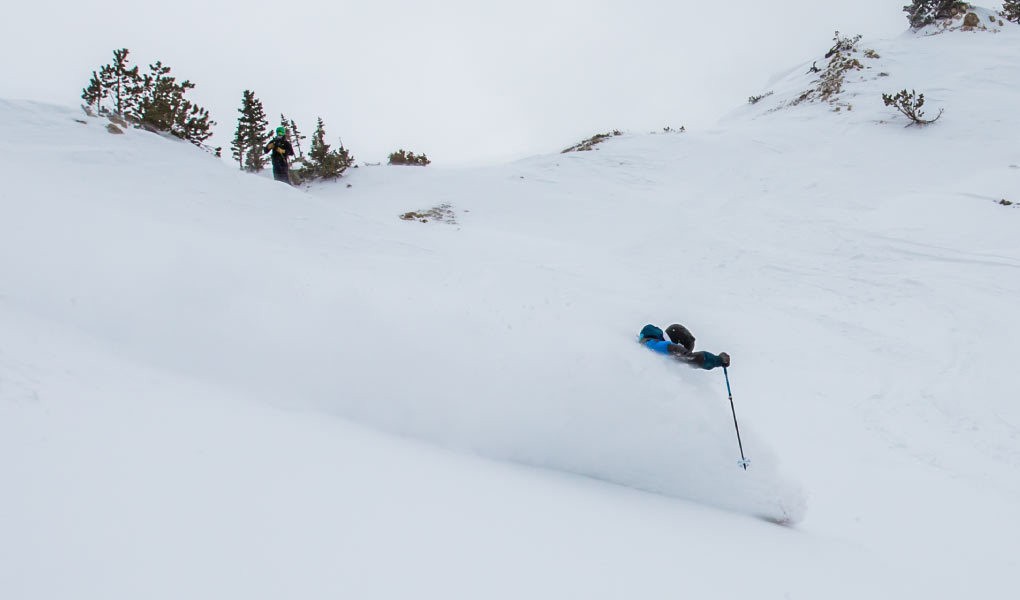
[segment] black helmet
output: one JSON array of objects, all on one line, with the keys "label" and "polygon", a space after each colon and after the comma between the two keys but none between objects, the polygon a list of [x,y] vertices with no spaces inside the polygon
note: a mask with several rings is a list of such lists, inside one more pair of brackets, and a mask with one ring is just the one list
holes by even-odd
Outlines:
[{"label": "black helmet", "polygon": [[666,328],[666,333],[673,343],[682,345],[689,351],[693,351],[695,342],[695,338],[687,328],[679,324],[673,324]]}]

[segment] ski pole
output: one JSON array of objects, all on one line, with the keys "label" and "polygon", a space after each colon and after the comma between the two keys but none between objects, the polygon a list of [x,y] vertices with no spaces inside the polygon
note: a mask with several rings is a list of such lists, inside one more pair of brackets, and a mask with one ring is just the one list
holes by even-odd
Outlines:
[{"label": "ski pole", "polygon": [[742,447],[742,442],[740,436],[732,395],[731,389],[728,377],[728,372],[726,367],[723,367],[731,409],[733,417],[738,443],[740,449],[741,459],[738,463],[746,472],[750,462],[744,455]]}]

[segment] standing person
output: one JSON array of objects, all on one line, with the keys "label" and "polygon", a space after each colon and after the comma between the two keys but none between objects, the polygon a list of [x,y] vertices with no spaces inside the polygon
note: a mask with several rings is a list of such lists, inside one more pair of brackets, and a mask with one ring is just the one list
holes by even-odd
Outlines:
[{"label": "standing person", "polygon": [[275,129],[276,137],[270,141],[264,149],[264,153],[272,152],[271,158],[272,162],[274,178],[276,180],[291,184],[289,173],[289,164],[288,157],[295,155],[292,144],[286,139],[287,131],[286,127],[280,126]]},{"label": "standing person", "polygon": [[730,356],[724,352],[717,355],[709,352],[702,351],[694,352],[694,346],[695,338],[687,328],[679,324],[670,325],[666,330],[671,341],[665,341],[662,329],[650,324],[642,329],[639,335],[639,343],[656,352],[668,355],[691,366],[709,370],[719,367],[728,367],[730,363]]}]

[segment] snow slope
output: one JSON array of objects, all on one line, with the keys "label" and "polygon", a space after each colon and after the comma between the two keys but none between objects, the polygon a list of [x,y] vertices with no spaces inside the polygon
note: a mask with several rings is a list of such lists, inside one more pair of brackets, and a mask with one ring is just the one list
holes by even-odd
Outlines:
[{"label": "snow slope", "polygon": [[[0,509],[0,589],[5,597],[370,597],[725,597],[804,598],[1003,597],[1014,579],[1020,489],[1020,419],[1011,354],[1020,324],[1012,308],[1020,288],[1019,212],[996,202],[1019,191],[1017,27],[997,32],[958,32],[869,43],[881,56],[846,86],[850,112],[815,103],[777,109],[811,84],[805,65],[774,83],[775,95],[737,111],[712,131],[616,137],[595,152],[537,157],[510,165],[465,171],[361,167],[340,184],[297,190],[230,170],[189,146],[135,130],[116,137],[69,109],[0,101],[0,124],[26,145],[6,163],[0,227],[0,445],[5,492]],[[722,373],[682,369],[633,343],[642,324],[687,323],[703,349],[731,352],[734,399],[752,468],[741,472]],[[915,87],[946,114],[934,127],[907,129],[879,95]],[[397,214],[449,203],[456,224],[400,221]],[[803,521],[792,531],[747,516]]]}]

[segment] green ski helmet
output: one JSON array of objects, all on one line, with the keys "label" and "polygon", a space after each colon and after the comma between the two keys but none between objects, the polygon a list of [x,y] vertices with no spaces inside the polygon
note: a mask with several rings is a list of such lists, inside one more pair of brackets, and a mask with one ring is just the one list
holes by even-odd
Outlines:
[{"label": "green ski helmet", "polygon": [[287,133],[287,129],[283,126],[278,126],[275,130],[276,135],[280,137],[285,137]]}]

